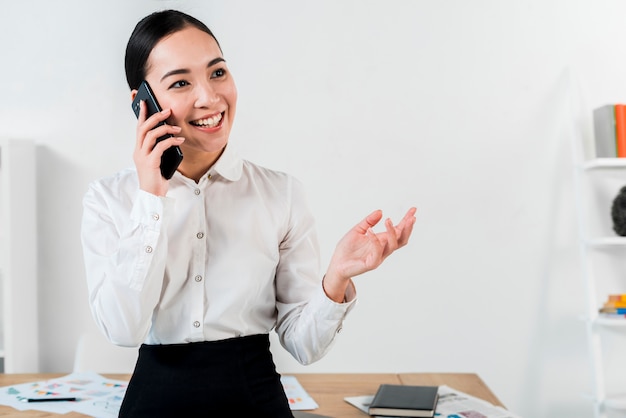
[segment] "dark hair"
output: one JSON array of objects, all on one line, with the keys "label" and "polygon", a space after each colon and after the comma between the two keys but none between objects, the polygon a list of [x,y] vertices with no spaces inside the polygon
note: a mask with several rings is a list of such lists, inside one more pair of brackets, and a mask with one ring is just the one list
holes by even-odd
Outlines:
[{"label": "dark hair", "polygon": [[205,32],[214,38],[221,51],[219,43],[209,28],[203,23],[197,19],[185,13],[175,10],[165,10],[150,14],[139,21],[135,27],[130,37],[126,48],[125,59],[125,69],[127,82],[131,90],[138,88],[142,80],[144,80],[147,70],[146,66],[148,58],[152,50],[161,39],[171,34],[190,26]]},{"label": "dark hair", "polygon": [[620,236],[626,236],[626,186],[622,187],[617,195],[614,199],[611,209],[611,214],[613,222],[613,229],[616,234]]}]

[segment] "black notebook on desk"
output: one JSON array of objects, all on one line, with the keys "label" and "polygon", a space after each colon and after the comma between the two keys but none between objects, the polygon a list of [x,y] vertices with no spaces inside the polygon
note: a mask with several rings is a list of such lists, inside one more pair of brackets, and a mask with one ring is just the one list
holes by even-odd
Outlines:
[{"label": "black notebook on desk", "polygon": [[438,386],[423,386],[382,384],[379,387],[369,407],[369,415],[377,415],[403,417],[433,417],[435,412],[438,398]]}]

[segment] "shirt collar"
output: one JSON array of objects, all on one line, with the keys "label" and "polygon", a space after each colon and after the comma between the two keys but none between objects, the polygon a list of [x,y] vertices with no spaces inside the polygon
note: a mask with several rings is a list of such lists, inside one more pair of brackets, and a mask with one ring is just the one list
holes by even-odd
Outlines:
[{"label": "shirt collar", "polygon": [[208,172],[208,173],[215,172],[217,173],[226,179],[232,181],[237,181],[241,177],[243,162],[237,153],[233,146],[227,144],[222,154]]},{"label": "shirt collar", "polygon": [[172,180],[176,179],[190,185],[200,185],[207,184],[208,180],[217,175],[229,181],[236,181],[241,178],[243,170],[243,161],[238,154],[232,145],[227,145],[218,160],[213,164],[201,178],[198,183],[184,176],[180,172],[176,171]]}]

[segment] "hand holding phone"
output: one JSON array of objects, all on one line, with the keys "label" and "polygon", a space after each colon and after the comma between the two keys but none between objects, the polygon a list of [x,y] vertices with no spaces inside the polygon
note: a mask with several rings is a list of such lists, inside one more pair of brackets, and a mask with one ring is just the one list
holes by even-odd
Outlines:
[{"label": "hand holding phone", "polygon": [[[158,113],[162,110],[156,99],[154,94],[145,79],[140,85],[137,91],[137,93],[132,103],[133,110],[137,118],[139,118],[140,106],[140,101],[144,100],[147,110],[146,118],[147,118],[156,113]],[[161,158],[160,170],[163,177],[169,180],[173,175],[183,158],[182,152],[179,146],[172,146],[164,151]],[[167,134],[157,138],[157,143],[174,135]],[[160,122],[155,128],[166,123],[164,122]]]}]

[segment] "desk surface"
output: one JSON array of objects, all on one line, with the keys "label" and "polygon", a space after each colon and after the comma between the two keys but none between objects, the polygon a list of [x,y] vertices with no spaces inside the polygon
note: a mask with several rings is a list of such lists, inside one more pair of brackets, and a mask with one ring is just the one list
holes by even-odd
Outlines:
[{"label": "desk surface", "polygon": [[[318,403],[319,408],[311,412],[332,417],[351,418],[363,418],[369,416],[342,400],[347,396],[372,395],[381,383],[415,385],[445,385],[485,400],[495,405],[504,406],[500,402],[478,375],[465,373],[412,373],[390,374],[373,373],[355,374],[328,374],[288,374],[294,375],[309,394]],[[0,374],[0,387],[23,383],[40,381],[63,376],[65,374]],[[10,407],[0,405],[0,417],[16,416],[38,418],[58,417],[73,418],[86,416],[78,413],[71,413],[60,415],[45,412],[33,411],[26,411],[20,412]],[[130,375],[106,374],[105,376],[113,379],[128,380]]]}]

